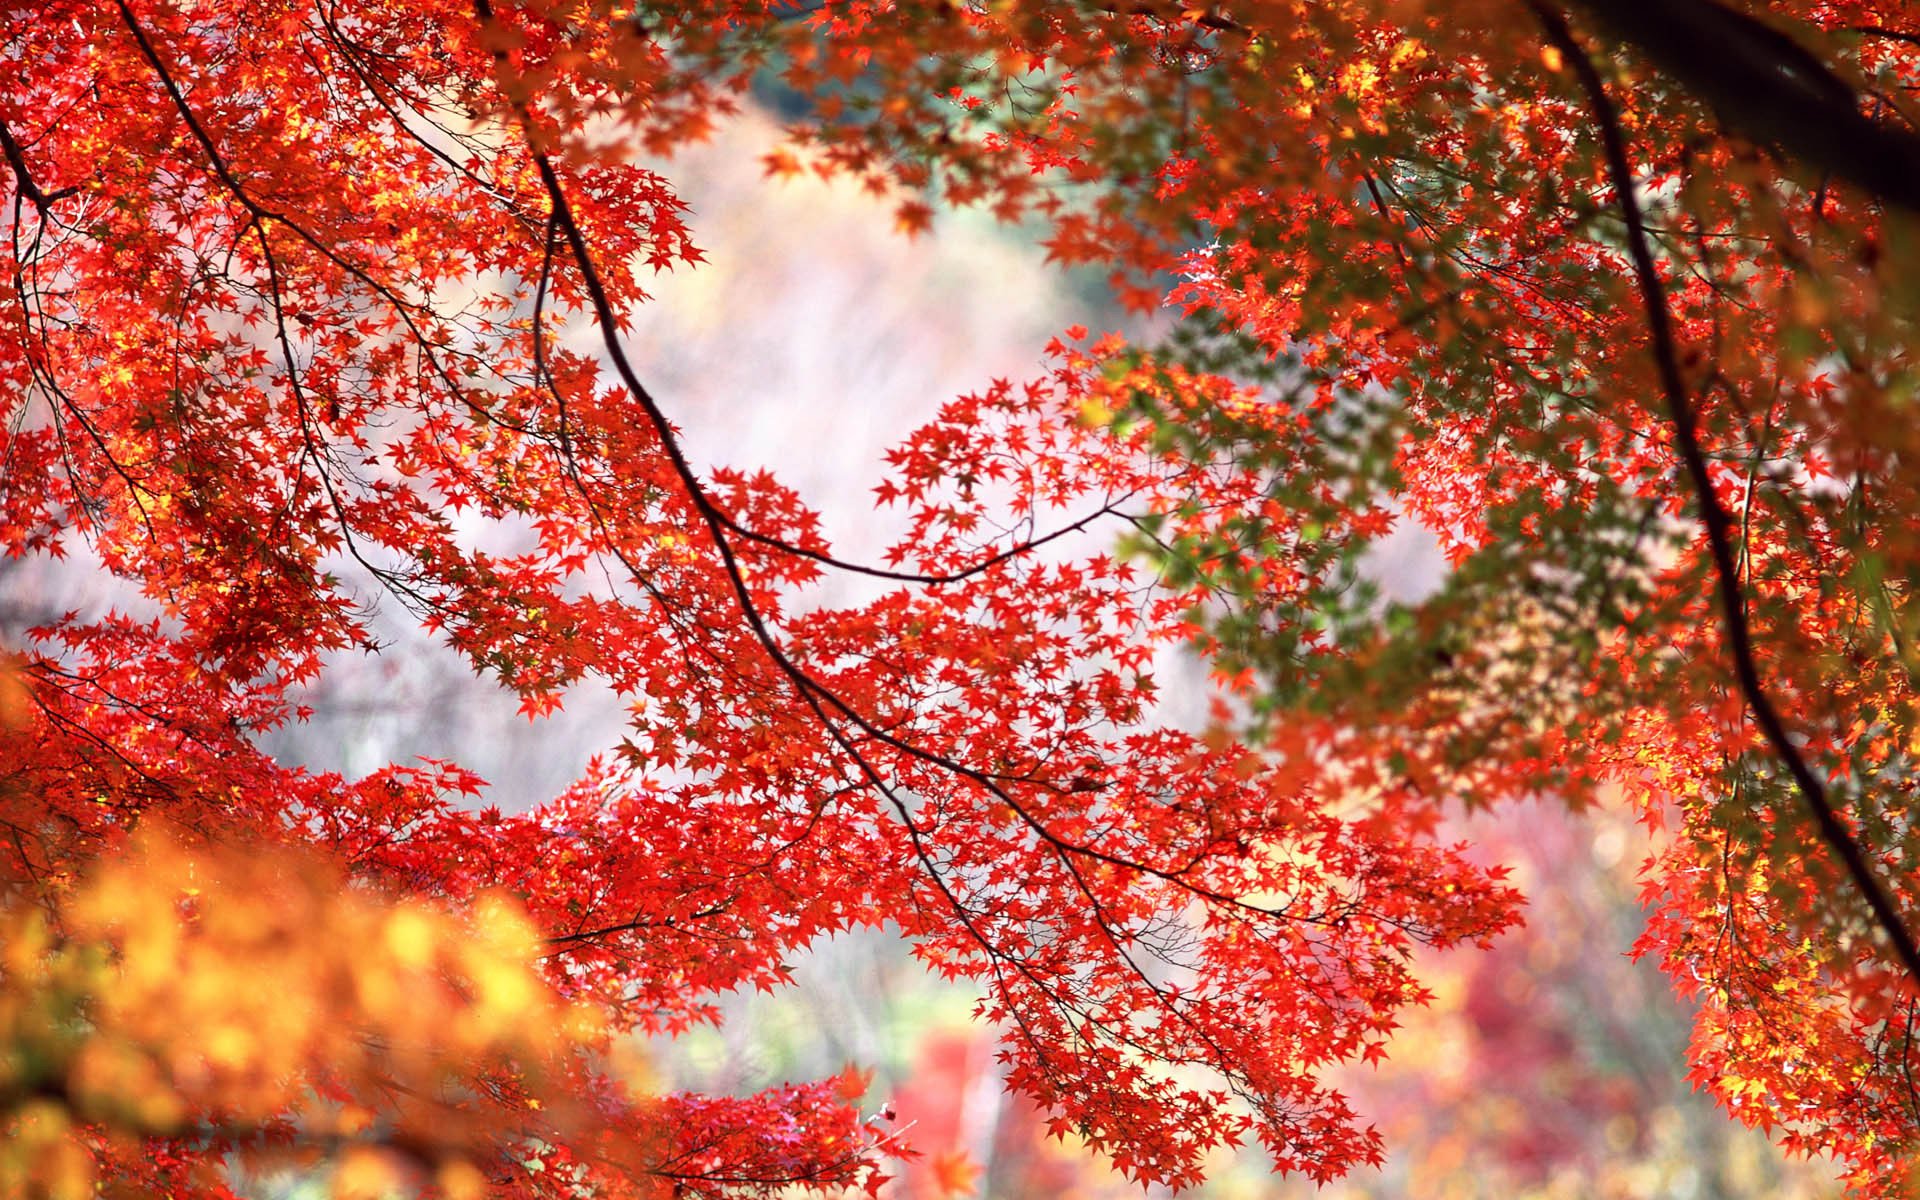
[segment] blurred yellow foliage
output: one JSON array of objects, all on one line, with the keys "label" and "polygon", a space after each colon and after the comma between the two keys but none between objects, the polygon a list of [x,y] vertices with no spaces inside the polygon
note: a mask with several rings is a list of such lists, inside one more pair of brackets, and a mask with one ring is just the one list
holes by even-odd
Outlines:
[{"label": "blurred yellow foliage", "polygon": [[149,832],[42,906],[14,889],[0,913],[0,1194],[62,1200],[93,1196],[105,1159],[136,1162],[144,1140],[189,1137],[225,1141],[245,1156],[331,1160],[336,1195],[374,1197],[410,1181],[433,1182],[450,1197],[479,1196],[503,1145],[552,1131],[570,1112],[559,1078],[597,1022],[561,1003],[535,970],[537,934],[511,901],[490,896],[460,915],[413,900],[394,903],[311,859],[282,848],[213,846]]}]

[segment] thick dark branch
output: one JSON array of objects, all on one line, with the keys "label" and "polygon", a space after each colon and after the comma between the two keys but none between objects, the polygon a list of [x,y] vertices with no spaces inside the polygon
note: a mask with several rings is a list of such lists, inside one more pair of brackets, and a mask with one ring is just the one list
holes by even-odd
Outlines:
[{"label": "thick dark branch", "polygon": [[1821,836],[1865,899],[1876,922],[1912,981],[1920,985],[1920,949],[1867,859],[1866,853],[1836,812],[1821,781],[1792,738],[1761,681],[1744,589],[1734,553],[1734,523],[1716,494],[1676,350],[1676,342],[1663,285],[1654,262],[1617,113],[1591,60],[1576,42],[1563,19],[1540,0],[1528,0],[1552,44],[1564,55],[1581,82],[1600,136],[1617,203],[1627,226],[1628,245],[1651,334],[1652,350],[1674,435],[1710,546],[1725,633],[1740,691],[1757,725],[1794,780]]},{"label": "thick dark branch", "polygon": [[4,122],[0,122],[0,148],[15,176],[17,190],[44,216],[50,204],[45,194],[32,177],[21,148]]},{"label": "thick dark branch", "polygon": [[1791,36],[1712,0],[1573,0],[1612,33],[1701,100],[1711,105],[1728,128],[1755,142],[1773,146],[1807,166],[1850,182],[1887,204],[1920,213],[1920,134],[1879,122],[1864,113],[1855,89]]},{"label": "thick dark branch", "polygon": [[76,188],[64,188],[50,193],[41,188],[31,174],[23,150],[4,121],[0,121],[0,151],[14,174],[18,192],[33,205],[43,218],[49,216],[51,203],[77,193]]}]

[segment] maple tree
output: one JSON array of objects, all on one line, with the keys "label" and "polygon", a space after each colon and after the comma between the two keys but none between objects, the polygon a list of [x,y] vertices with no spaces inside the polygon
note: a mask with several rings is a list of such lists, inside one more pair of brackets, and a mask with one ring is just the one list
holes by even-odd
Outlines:
[{"label": "maple tree", "polygon": [[[1323,1069],[1381,1055],[1401,1011],[1425,998],[1409,949],[1486,941],[1518,920],[1518,894],[1435,830],[1447,802],[1612,798],[1680,831],[1644,875],[1654,920],[1638,946],[1699,1000],[1693,1071],[1741,1119],[1840,1159],[1863,1192],[1896,1190],[1920,1137],[1911,1048],[1920,963],[1912,938],[1913,572],[1911,189],[1920,32],[1874,3],[1679,4],[1446,3],[696,5],[412,0],[53,0],[0,13],[14,81],[0,98],[0,143],[13,183],[0,370],[6,408],[0,534],[10,558],[91,551],[141,602],[36,628],[4,677],[4,1178],[62,1197],[107,1188],[220,1195],[228,1161],[331,1161],[343,1193],[410,1181],[458,1195],[698,1195],[878,1185],[894,1135],[859,1112],[859,1072],[739,1098],[655,1093],[624,1047],[714,1019],[716,992],[779,985],[809,942],[850,926],[897,927],[929,969],[977,988],[1010,1085],[1137,1180],[1192,1184],[1208,1151],[1254,1139],[1280,1169],[1326,1180],[1381,1153]],[[622,340],[653,272],[700,261],[671,182],[637,160],[701,137],[768,73],[807,104],[767,169],[845,174],[894,197],[903,230],[925,231],[935,202],[1039,219],[1054,257],[1106,265],[1126,302],[1185,314],[1157,347],[1067,330],[1036,377],[955,400],[895,451],[876,492],[909,526],[883,563],[837,559],[803,500],[769,475],[692,463]],[[450,762],[391,767],[356,782],[276,764],[250,739],[291,719],[328,654],[370,645],[365,604],[399,605],[542,716],[587,678],[633,699],[627,736],[566,793],[517,817],[463,803],[479,782]],[[1157,713],[1155,654],[1195,642],[1228,690],[1211,735],[1182,733]],[[1425,528],[1452,568],[1429,596],[1389,604],[1369,581],[1368,556],[1398,525]],[[816,596],[829,574],[870,577],[875,598],[835,608]],[[262,976],[286,993],[270,1011],[234,995]]]}]

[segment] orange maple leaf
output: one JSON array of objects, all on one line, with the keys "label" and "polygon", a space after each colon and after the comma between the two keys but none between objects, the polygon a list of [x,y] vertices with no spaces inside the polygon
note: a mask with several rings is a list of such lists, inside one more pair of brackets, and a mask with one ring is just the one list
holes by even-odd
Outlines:
[{"label": "orange maple leaf", "polygon": [[943,1197],[972,1194],[982,1169],[970,1160],[963,1151],[951,1151],[934,1154],[928,1164],[936,1194]]}]

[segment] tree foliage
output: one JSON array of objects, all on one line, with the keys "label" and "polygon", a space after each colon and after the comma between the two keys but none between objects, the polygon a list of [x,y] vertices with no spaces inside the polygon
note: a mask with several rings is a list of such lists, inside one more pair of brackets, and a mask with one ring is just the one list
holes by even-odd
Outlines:
[{"label": "tree foliage", "polygon": [[[1912,939],[1915,531],[1909,113],[1920,34],[1870,3],[1687,4],[1665,25],[1634,4],[1447,3],[689,5],[411,0],[58,0],[7,9],[0,140],[14,185],[0,331],[0,540],[12,558],[88,550],[142,602],[37,627],[5,673],[5,1172],[63,1197],[105,1187],[219,1195],[224,1162],[326,1155],[346,1192],[405,1176],[451,1193],[696,1195],[877,1185],[892,1135],[858,1115],[859,1073],[738,1098],[653,1093],[621,1047],[715,1019],[717,991],[779,985],[809,942],[852,926],[895,926],[930,969],[976,988],[1014,1087],[1137,1179],[1189,1185],[1212,1148],[1257,1140],[1279,1168],[1326,1180],[1381,1154],[1323,1069],[1383,1054],[1399,1013],[1424,999],[1410,949],[1484,942],[1517,920],[1518,895],[1435,829],[1447,803],[1614,799],[1681,833],[1646,871],[1646,953],[1700,1002],[1692,1065],[1738,1118],[1840,1159],[1863,1192],[1895,1190],[1920,1137],[1911,1055],[1920,960]],[[804,108],[767,170],[843,174],[895,197],[902,229],[925,230],[935,202],[1039,220],[1055,258],[1104,266],[1128,303],[1184,314],[1158,346],[1066,330],[1034,377],[958,398],[896,448],[875,491],[909,529],[880,563],[839,560],[803,500],[770,476],[692,463],[622,340],[652,273],[701,259],[670,181],[637,160],[699,138],[772,74]],[[252,738],[290,720],[328,655],[371,647],[367,604],[399,605],[541,716],[587,678],[632,698],[626,737],[568,792],[517,817],[463,803],[479,782],[448,762],[392,767],[356,782],[276,764]],[[1157,711],[1155,655],[1192,641],[1233,694],[1208,737],[1172,729]],[[1367,568],[1383,537],[1414,524],[1442,543],[1451,571],[1419,602],[1384,601]],[[822,579],[849,572],[875,581],[870,600],[827,606]],[[264,977],[284,994],[264,1010],[245,991]]]}]

